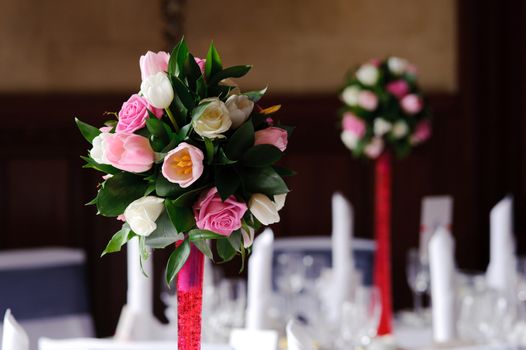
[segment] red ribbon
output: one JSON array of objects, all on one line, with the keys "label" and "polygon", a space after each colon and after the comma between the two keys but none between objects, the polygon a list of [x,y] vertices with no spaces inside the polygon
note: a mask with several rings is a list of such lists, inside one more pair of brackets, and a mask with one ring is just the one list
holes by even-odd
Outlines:
[{"label": "red ribbon", "polygon": [[389,152],[383,152],[375,162],[375,220],[376,218],[375,227],[376,249],[374,275],[374,282],[380,291],[382,302],[382,309],[380,321],[378,329],[378,335],[392,334],[392,316],[391,283],[391,249],[390,245],[391,215],[391,156]]}]

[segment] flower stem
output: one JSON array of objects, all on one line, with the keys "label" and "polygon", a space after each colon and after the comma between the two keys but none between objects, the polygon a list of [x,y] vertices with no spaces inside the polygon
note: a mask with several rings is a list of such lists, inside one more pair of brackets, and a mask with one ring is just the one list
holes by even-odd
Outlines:
[{"label": "flower stem", "polygon": [[165,110],[168,116],[174,127],[176,132],[180,131],[179,130],[179,128],[171,111],[169,107],[168,106]]}]

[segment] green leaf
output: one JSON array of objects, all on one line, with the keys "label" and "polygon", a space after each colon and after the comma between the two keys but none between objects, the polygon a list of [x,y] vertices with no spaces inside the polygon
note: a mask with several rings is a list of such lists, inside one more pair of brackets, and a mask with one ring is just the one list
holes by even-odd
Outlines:
[{"label": "green leaf", "polygon": [[241,65],[237,66],[229,67],[214,74],[209,81],[209,85],[214,85],[220,82],[221,80],[229,78],[237,78],[241,77],[245,75],[249,72],[252,67],[251,65]]},{"label": "green leaf", "polygon": [[119,252],[124,244],[126,244],[131,238],[136,235],[132,232],[127,224],[124,224],[121,229],[116,233],[113,236],[102,253],[101,257],[105,255],[110,253]]},{"label": "green leaf", "polygon": [[83,136],[90,144],[92,143],[94,138],[100,134],[101,132],[99,129],[81,121],[77,118],[75,118],[75,122],[76,122],[78,128]]},{"label": "green leaf", "polygon": [[166,209],[159,217],[156,221],[157,228],[148,236],[146,238],[145,242],[147,246],[157,249],[161,249],[166,247],[176,242],[176,241],[184,239],[184,235],[179,233],[178,233],[169,216]]},{"label": "green leaf", "polygon": [[99,213],[104,216],[114,217],[122,214],[128,205],[132,202],[144,196],[144,194],[149,184],[140,177],[129,173],[122,172],[114,175],[103,183],[101,188],[97,196],[97,203],[96,203]]},{"label": "green leaf", "polygon": [[237,163],[237,161],[235,160],[230,160],[226,155],[223,149],[220,147],[217,152],[216,158],[215,160],[217,165],[229,165]]},{"label": "green leaf", "polygon": [[212,76],[222,70],[222,64],[221,59],[217,51],[214,46],[213,41],[210,46],[206,57],[205,70],[206,79],[208,80],[212,78]]},{"label": "green leaf", "polygon": [[224,201],[233,194],[234,194],[239,187],[241,183],[239,176],[236,172],[232,167],[224,166],[215,166],[215,183],[221,198]]},{"label": "green leaf", "polygon": [[203,76],[202,76],[196,80],[196,92],[200,99],[203,99],[207,97],[208,92],[208,88],[205,80]]},{"label": "green leaf", "polygon": [[144,236],[138,236],[139,240],[140,258],[140,267],[142,272],[145,277],[149,277],[145,271],[143,267],[143,261],[144,261],[148,260],[151,254],[146,245]]},{"label": "green leaf", "polygon": [[232,246],[230,242],[226,239],[221,239],[217,241],[216,246],[218,254],[224,262],[231,261],[236,254],[236,251]]},{"label": "green leaf", "polygon": [[252,124],[249,120],[236,130],[224,148],[225,153],[229,159],[234,160],[238,160],[244,153],[248,149],[254,145],[255,138],[254,134],[254,129]]},{"label": "green leaf", "polygon": [[89,157],[81,156],[81,160],[82,159],[87,162],[86,163],[83,167],[84,168],[88,168],[95,169],[95,170],[109,174],[116,174],[122,171],[110,165],[102,164],[100,164],[95,161],[91,158]]},{"label": "green leaf", "polygon": [[192,54],[188,54],[188,55],[184,63],[184,72],[185,74],[191,90],[195,91],[196,87],[196,83],[198,79],[202,77],[202,74],[199,66],[195,60],[194,56]]},{"label": "green leaf", "polygon": [[206,152],[207,163],[210,164],[213,162],[214,156],[214,145],[213,140],[205,137],[204,139]]},{"label": "green leaf", "polygon": [[181,269],[184,265],[190,254],[191,249],[189,240],[184,240],[171,254],[167,263],[165,280],[166,279],[166,284],[170,285],[175,278],[177,274]]},{"label": "green leaf", "polygon": [[282,153],[279,149],[272,145],[264,144],[260,144],[262,145],[257,145],[249,149],[243,156],[241,160],[244,165],[254,167],[262,167],[269,166],[275,163],[281,159]]},{"label": "green leaf", "polygon": [[177,135],[178,137],[181,141],[185,139],[189,134],[192,129],[192,123],[190,123],[182,127]]},{"label": "green leaf", "polygon": [[165,127],[165,124],[154,116],[150,114],[150,118],[146,119],[146,127],[150,134],[151,134],[150,139],[150,143],[154,151],[158,152],[164,149],[170,141],[170,139]]},{"label": "green leaf", "polygon": [[289,176],[293,176],[297,174],[296,172],[290,169],[284,167],[278,166],[273,166],[273,169],[282,177]]},{"label": "green leaf", "polygon": [[181,101],[184,106],[187,110],[192,110],[195,106],[195,102],[190,91],[187,86],[183,83],[183,81],[176,76],[174,76],[173,78],[172,76],[172,81],[175,92],[177,96]]},{"label": "green leaf", "polygon": [[165,199],[165,207],[169,217],[177,232],[182,233],[187,232],[195,226],[195,219],[191,207],[181,207],[175,206],[171,200]]},{"label": "green leaf", "polygon": [[254,102],[258,102],[263,96],[266,92],[268,88],[266,86],[264,89],[257,91],[252,91],[243,93],[243,95],[246,95],[250,100]]},{"label": "green leaf", "polygon": [[246,249],[242,243],[240,247],[241,261],[241,266],[239,272],[240,273],[242,273],[244,271],[246,258]]},{"label": "green leaf", "polygon": [[227,239],[231,245],[233,249],[234,249],[238,252],[239,252],[241,248],[240,247],[242,242],[242,238],[241,231],[239,228],[238,230],[234,231]]},{"label": "green leaf", "polygon": [[173,205],[179,207],[191,207],[200,193],[205,189],[207,188],[206,186],[202,186],[202,187],[197,188],[184,193],[172,201]]},{"label": "green leaf", "polygon": [[271,196],[289,192],[287,185],[274,169],[271,167],[265,167],[261,168],[245,168],[242,179],[243,179],[246,189],[253,193],[262,193]]},{"label": "green leaf", "polygon": [[180,75],[182,71],[183,66],[187,56],[188,56],[189,50],[183,36],[179,42],[174,48],[171,53],[168,65],[168,74],[171,76]]},{"label": "green leaf", "polygon": [[162,172],[159,172],[156,182],[156,192],[158,196],[163,197],[176,197],[180,195],[186,191],[181,188],[178,184],[169,182],[162,174]]},{"label": "green leaf", "polygon": [[205,240],[197,240],[192,242],[196,248],[197,248],[206,256],[211,260],[213,261],[214,259],[213,254],[207,241]]},{"label": "green leaf", "polygon": [[193,241],[212,239],[221,239],[226,237],[221,235],[220,235],[212,231],[206,230],[197,229],[193,229],[188,232],[188,234],[190,241],[195,242]]}]

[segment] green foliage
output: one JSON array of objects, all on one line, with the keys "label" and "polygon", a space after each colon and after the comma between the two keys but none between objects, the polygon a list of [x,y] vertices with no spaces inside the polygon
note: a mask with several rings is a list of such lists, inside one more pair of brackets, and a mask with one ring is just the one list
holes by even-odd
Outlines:
[{"label": "green foliage", "polygon": [[222,70],[222,64],[221,59],[213,43],[211,43],[206,58],[205,71],[206,79],[208,80],[212,79],[214,75]]},{"label": "green foliage", "polygon": [[169,216],[167,211],[165,210],[159,217],[156,221],[157,228],[148,236],[146,238],[145,242],[147,246],[157,249],[161,249],[166,247],[184,238],[184,234],[178,233]]},{"label": "green foliage", "polygon": [[225,153],[229,159],[236,160],[240,159],[247,149],[248,149],[254,145],[255,135],[253,124],[249,121],[238,128],[231,137],[224,148]]},{"label": "green foliage", "polygon": [[191,249],[189,240],[184,240],[171,254],[167,263],[166,272],[165,278],[167,285],[170,285],[177,275],[181,269],[188,258],[190,254]]},{"label": "green foliage", "polygon": [[266,167],[271,165],[275,163],[281,159],[282,153],[279,149],[272,145],[263,144],[261,145],[257,145],[247,150],[242,157],[241,161],[244,165],[252,167]]},{"label": "green foliage", "polygon": [[110,253],[119,252],[124,245],[132,238],[136,235],[132,232],[127,224],[124,224],[121,229],[116,233],[113,236],[102,253],[101,257],[105,255]]},{"label": "green foliage", "polygon": [[233,167],[223,166],[215,166],[215,183],[218,190],[220,196],[222,200],[226,200],[229,197],[235,193],[241,184],[239,176]]},{"label": "green foliage", "polygon": [[195,226],[195,219],[191,207],[182,206],[182,207],[174,205],[173,201],[166,199],[165,202],[165,208],[172,223],[175,228],[179,233],[183,233],[187,232]]},{"label": "green foliage", "polygon": [[101,215],[111,217],[115,217],[123,213],[127,206],[132,202],[142,197],[147,189],[148,185],[140,176],[129,173],[121,172],[106,180],[102,185],[98,193],[96,200],[96,205],[98,210]]},{"label": "green foliage", "polygon": [[100,134],[101,132],[99,129],[92,126],[79,120],[78,118],[75,118],[75,121],[80,131],[83,136],[90,144],[92,143],[94,138]]},{"label": "green foliage", "polygon": [[220,71],[213,75],[211,79],[209,81],[209,85],[214,85],[220,82],[221,80],[229,78],[238,78],[242,77],[248,73],[252,67],[251,65],[239,65],[241,66],[236,66],[230,67]]},{"label": "green foliage", "polygon": [[270,197],[277,194],[287,193],[289,190],[286,184],[279,174],[271,167],[263,167],[261,168],[245,168],[243,179],[245,187],[252,193],[263,193]]},{"label": "green foliage", "polygon": [[228,239],[221,239],[216,241],[216,248],[219,256],[222,260],[222,262],[226,262],[232,260],[236,254],[236,250],[232,246]]}]

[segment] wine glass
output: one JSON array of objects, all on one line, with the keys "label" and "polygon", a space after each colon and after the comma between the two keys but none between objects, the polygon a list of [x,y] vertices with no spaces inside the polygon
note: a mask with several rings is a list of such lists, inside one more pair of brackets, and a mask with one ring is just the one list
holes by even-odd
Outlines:
[{"label": "wine glass", "polygon": [[406,270],[406,275],[409,287],[413,293],[414,312],[417,317],[421,318],[422,314],[423,296],[429,290],[430,284],[429,266],[423,263],[419,250],[415,248],[411,248],[407,253]]},{"label": "wine glass", "polygon": [[349,345],[356,349],[368,346],[373,338],[377,335],[377,330],[379,323],[382,305],[381,300],[381,295],[377,287],[372,287],[358,286],[355,291],[354,296],[352,301],[344,303],[342,311],[341,336],[343,343],[343,348],[348,348]]},{"label": "wine glass", "polygon": [[297,310],[294,296],[300,294],[305,287],[306,281],[306,274],[307,268],[304,263],[304,253],[289,253],[282,253],[277,256],[276,277],[276,285],[279,293],[285,297],[285,305],[283,317],[285,322],[294,317]]}]

